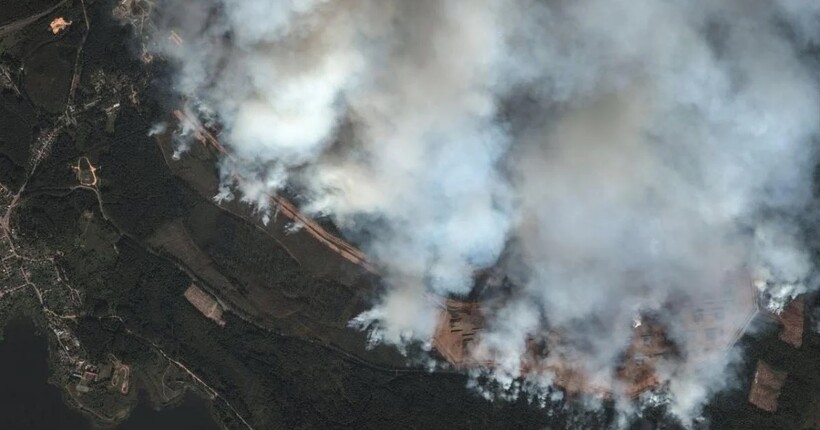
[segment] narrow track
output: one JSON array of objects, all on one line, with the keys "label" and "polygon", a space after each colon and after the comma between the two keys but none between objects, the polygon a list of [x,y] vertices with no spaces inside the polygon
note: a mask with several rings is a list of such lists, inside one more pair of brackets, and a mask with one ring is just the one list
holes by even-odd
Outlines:
[{"label": "narrow track", "polygon": [[[310,234],[325,246],[344,258],[372,273],[377,272],[374,266],[368,261],[366,256],[362,251],[340,238],[330,233],[309,217],[301,213],[295,205],[281,195],[267,193],[277,209],[290,219],[299,224]],[[192,127],[195,131],[195,137],[205,145],[233,160],[235,159],[224,147],[213,134],[206,129],[198,119],[178,109],[174,114],[178,120]],[[235,181],[240,182],[246,180],[238,175],[234,175]]]}]

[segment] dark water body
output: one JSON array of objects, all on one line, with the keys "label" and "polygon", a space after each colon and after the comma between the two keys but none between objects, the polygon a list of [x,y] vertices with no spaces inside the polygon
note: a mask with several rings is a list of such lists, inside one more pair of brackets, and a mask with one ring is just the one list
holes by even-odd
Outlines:
[{"label": "dark water body", "polygon": [[[22,318],[15,318],[6,325],[3,339],[0,343],[0,430],[37,430],[42,429],[81,430],[94,430],[93,424],[83,414],[68,407],[63,401],[60,390],[47,382],[49,374],[47,359],[47,342],[43,335],[38,336],[32,321]],[[120,430],[215,430],[219,428],[211,418],[207,402],[193,396],[189,396],[180,406],[158,412],[151,409],[143,401],[131,414],[127,421],[116,428]]]}]

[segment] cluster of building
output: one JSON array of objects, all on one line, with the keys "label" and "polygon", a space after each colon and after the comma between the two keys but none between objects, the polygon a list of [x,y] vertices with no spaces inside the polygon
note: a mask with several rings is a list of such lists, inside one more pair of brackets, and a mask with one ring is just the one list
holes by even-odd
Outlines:
[{"label": "cluster of building", "polygon": [[85,360],[76,360],[71,376],[78,381],[74,387],[77,393],[83,394],[90,392],[95,385],[103,387],[109,387],[114,390],[118,391],[123,395],[129,394],[130,386],[130,366],[124,364],[115,357],[111,356],[111,361],[100,365],[95,364]]}]

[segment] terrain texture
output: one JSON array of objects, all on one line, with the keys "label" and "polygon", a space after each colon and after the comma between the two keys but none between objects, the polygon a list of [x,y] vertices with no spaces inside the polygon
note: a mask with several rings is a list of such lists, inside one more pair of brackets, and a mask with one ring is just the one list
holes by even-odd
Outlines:
[{"label": "terrain texture", "polygon": [[[142,61],[133,29],[112,18],[115,1],[0,0],[0,324],[21,313],[31,318],[49,336],[52,382],[63,390],[65,401],[102,426],[114,426],[124,420],[142,396],[159,408],[176,406],[188,391],[211,400],[213,418],[226,429],[311,428],[605,428],[615,424],[608,408],[586,413],[569,399],[543,406],[526,399],[489,401],[467,387],[467,376],[451,370],[428,371],[387,346],[368,350],[365,334],[349,329],[346,322],[366,308],[380,287],[377,276],[330,251],[304,231],[287,233],[288,220],[280,216],[264,226],[252,210],[241,203],[219,205],[213,201],[218,179],[214,164],[219,154],[204,146],[196,146],[180,160],[172,160],[170,131],[148,135],[157,123],[175,124],[173,112],[185,103],[174,95],[163,60]],[[729,389],[712,401],[706,412],[712,428],[820,428],[820,336],[808,329],[801,350],[785,349],[772,322],[761,321],[759,335],[744,337],[737,348],[751,357],[760,357],[789,374],[777,413],[769,414],[747,405],[746,399],[756,360],[738,371],[747,385]],[[635,428],[675,428],[654,408],[633,419]],[[59,16],[72,24],[55,35],[48,25]]]}]

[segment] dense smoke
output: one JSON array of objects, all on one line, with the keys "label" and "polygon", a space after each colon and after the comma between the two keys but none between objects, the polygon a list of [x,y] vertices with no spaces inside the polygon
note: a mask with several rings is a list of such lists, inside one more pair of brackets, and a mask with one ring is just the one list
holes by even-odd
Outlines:
[{"label": "dense smoke", "polygon": [[[267,210],[268,194],[289,186],[305,199],[304,211],[329,217],[376,263],[388,286],[386,294],[353,324],[368,328],[374,341],[400,344],[430,339],[438,311],[432,296],[467,295],[478,269],[501,267],[515,285],[504,300],[492,307],[482,351],[499,364],[494,373],[501,380],[517,377],[527,338],[549,326],[560,329],[567,340],[585,346],[564,351],[596,378],[604,379],[630,337],[633,319],[642,312],[667,312],[670,303],[697,300],[753,278],[775,310],[804,289],[813,269],[794,216],[803,212],[811,199],[815,155],[812,144],[820,116],[817,82],[802,51],[819,38],[820,7],[813,0],[569,0],[412,0],[212,0],[162,5],[155,49],[178,66],[176,84],[200,113],[224,126],[220,138],[235,158],[220,162],[224,178],[219,199],[236,196]],[[680,413],[691,412],[719,377],[686,365],[668,372],[677,376],[670,389]],[[687,352],[688,333],[672,328],[676,343]],[[744,319],[744,304],[728,302],[726,312]],[[166,40],[172,29],[186,41],[181,46]],[[247,180],[232,181],[235,171]]]}]

